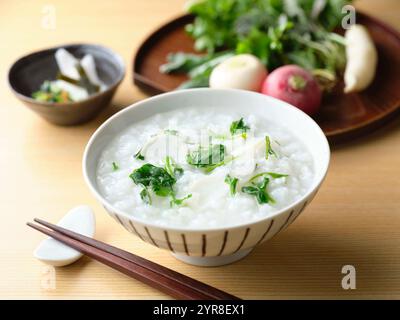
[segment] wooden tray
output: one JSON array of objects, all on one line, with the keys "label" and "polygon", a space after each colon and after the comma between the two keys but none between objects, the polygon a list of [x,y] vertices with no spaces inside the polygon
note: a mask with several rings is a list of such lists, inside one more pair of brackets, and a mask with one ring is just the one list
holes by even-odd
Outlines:
[{"label": "wooden tray", "polygon": [[[328,95],[324,100],[320,111],[314,118],[324,131],[330,142],[345,142],[368,133],[383,125],[400,113],[400,35],[392,28],[377,20],[359,12],[356,21],[366,26],[369,30],[378,50],[379,60],[376,77],[370,87],[361,93],[344,95],[341,91]],[[184,32],[184,26],[194,20],[192,15],[183,15],[162,26],[154,32],[143,42],[134,59],[133,70],[133,79],[135,84],[148,94],[157,94],[173,90],[188,78],[183,75],[167,75],[159,72],[159,66],[165,62],[168,53],[180,51],[187,52],[193,52],[193,40]]]}]

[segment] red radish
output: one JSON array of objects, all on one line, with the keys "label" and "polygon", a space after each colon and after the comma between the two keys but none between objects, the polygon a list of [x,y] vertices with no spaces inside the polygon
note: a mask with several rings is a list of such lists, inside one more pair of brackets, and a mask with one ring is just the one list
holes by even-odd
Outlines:
[{"label": "red radish", "polygon": [[289,103],[295,106],[310,115],[314,114],[318,111],[321,101],[322,93],[318,84],[312,75],[304,69],[296,65],[286,65],[276,69],[264,80],[261,92],[264,94],[271,96]]}]

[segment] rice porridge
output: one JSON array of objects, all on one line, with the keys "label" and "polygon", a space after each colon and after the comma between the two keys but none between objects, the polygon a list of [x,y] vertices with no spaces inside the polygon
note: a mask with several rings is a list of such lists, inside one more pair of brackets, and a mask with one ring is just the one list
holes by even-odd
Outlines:
[{"label": "rice porridge", "polygon": [[97,166],[97,183],[104,198],[114,206],[122,211],[145,221],[170,227],[193,228],[202,228],[225,227],[249,222],[268,216],[300,199],[309,189],[314,178],[312,156],[300,140],[294,136],[284,127],[258,116],[244,116],[240,114],[226,114],[219,111],[205,108],[189,108],[155,115],[129,127],[113,139],[102,152]]}]

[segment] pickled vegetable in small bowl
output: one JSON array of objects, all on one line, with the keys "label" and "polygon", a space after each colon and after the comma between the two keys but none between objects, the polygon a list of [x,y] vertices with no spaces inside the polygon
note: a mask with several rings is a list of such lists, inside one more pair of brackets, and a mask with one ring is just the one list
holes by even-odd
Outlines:
[{"label": "pickled vegetable in small bowl", "polygon": [[120,56],[109,49],[98,45],[78,44],[80,45],[69,45],[52,48],[36,52],[23,57],[15,62],[10,69],[8,76],[9,84],[14,94],[32,110],[50,122],[59,125],[74,125],[88,121],[95,117],[100,111],[107,107],[124,76],[125,70],[124,62]]}]

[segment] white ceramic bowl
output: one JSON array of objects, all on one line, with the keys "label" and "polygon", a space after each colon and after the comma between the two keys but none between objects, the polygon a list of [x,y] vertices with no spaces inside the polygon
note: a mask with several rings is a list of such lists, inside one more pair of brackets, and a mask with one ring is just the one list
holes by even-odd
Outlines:
[{"label": "white ceramic bowl", "polygon": [[[153,245],[170,251],[179,259],[191,264],[207,266],[221,265],[233,262],[245,256],[257,245],[271,238],[286,228],[295,220],[314,197],[324,179],[328,168],[330,156],[329,146],[325,136],[319,126],[308,116],[298,109],[282,101],[260,94],[249,91],[205,88],[183,90],[159,95],[136,103],[117,113],[100,126],[90,139],[84,153],[83,162],[83,171],[85,180],[95,196],[103,205],[109,214],[126,229],[143,240]],[[126,127],[158,113],[187,107],[211,107],[228,112],[237,112],[244,115],[253,114],[265,117],[284,126],[302,141],[306,145],[314,160],[315,173],[313,182],[308,191],[301,199],[265,218],[231,227],[199,229],[172,228],[145,222],[116,208],[103,197],[99,191],[96,180],[96,170],[99,157],[105,146],[119,133]]]}]

